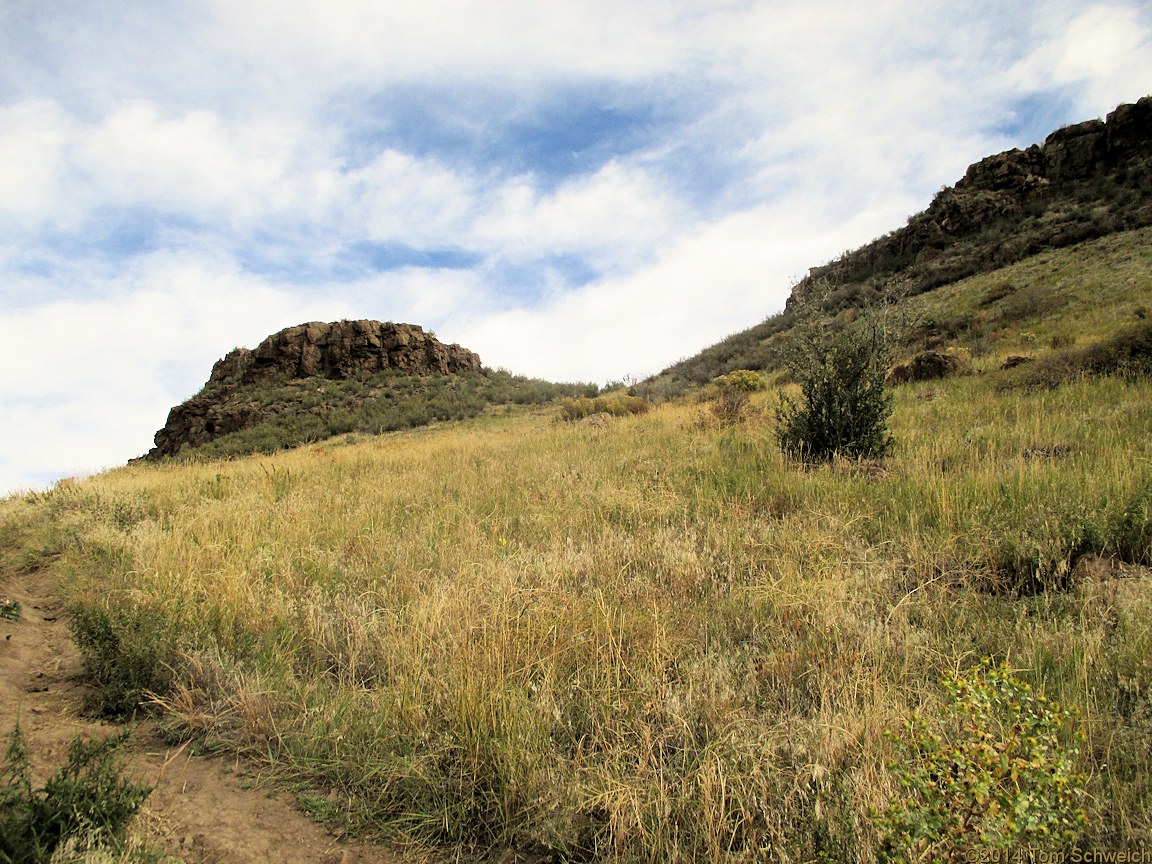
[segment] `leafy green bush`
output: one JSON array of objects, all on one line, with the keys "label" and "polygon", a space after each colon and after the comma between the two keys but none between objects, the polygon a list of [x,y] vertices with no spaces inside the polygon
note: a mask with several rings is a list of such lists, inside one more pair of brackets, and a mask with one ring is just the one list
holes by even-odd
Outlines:
[{"label": "leafy green bush", "polygon": [[889,351],[881,330],[867,322],[857,326],[838,328],[832,322],[824,321],[797,330],[787,362],[788,372],[802,390],[798,401],[785,393],[776,410],[777,440],[785,452],[805,460],[826,461],[837,455],[853,458],[873,458],[885,455],[894,443],[887,430],[887,422],[892,410],[892,397],[885,387]]},{"label": "leafy green bush", "polygon": [[171,685],[176,655],[176,645],[169,628],[161,616],[151,610],[126,604],[115,606],[88,604],[74,606],[69,624],[74,639],[81,653],[85,677],[97,688],[88,700],[88,708],[100,716],[115,717],[131,715],[149,693],[163,694]]},{"label": "leafy green bush", "polygon": [[1074,841],[1087,821],[1081,806],[1086,778],[1073,769],[1079,749],[1067,740],[1070,736],[1066,726],[1074,715],[1012,675],[1006,665],[994,666],[987,660],[968,674],[947,677],[943,682],[950,699],[947,718],[931,725],[917,716],[904,724],[906,739],[891,734],[901,756],[890,764],[901,789],[875,821],[882,834],[881,860],[898,861],[973,860],[959,857],[972,849],[1003,849],[1022,844],[1066,844]]},{"label": "leafy green bush", "polygon": [[92,844],[114,843],[122,839],[127,826],[152,789],[121,779],[122,765],[116,758],[116,752],[129,736],[127,730],[105,739],[86,742],[79,736],[72,741],[67,762],[39,789],[33,789],[26,745],[21,728],[18,724],[9,735],[9,743],[0,766],[0,860],[14,864],[46,864],[58,846],[69,838],[79,837]]}]

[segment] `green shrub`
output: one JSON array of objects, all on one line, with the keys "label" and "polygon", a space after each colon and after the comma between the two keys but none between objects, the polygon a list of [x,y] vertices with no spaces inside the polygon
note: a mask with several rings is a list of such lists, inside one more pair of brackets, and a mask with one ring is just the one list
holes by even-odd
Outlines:
[{"label": "green shrub", "polygon": [[84,741],[80,736],[72,741],[67,762],[39,789],[33,789],[26,745],[21,728],[18,724],[9,735],[9,742],[0,767],[0,860],[14,864],[46,864],[60,844],[71,838],[82,838],[87,844],[99,845],[121,841],[127,826],[152,789],[121,779],[122,766],[115,753],[130,735],[126,730],[103,740]]},{"label": "green shrub", "polygon": [[155,611],[126,604],[117,606],[90,604],[73,607],[69,625],[74,639],[81,653],[85,676],[96,689],[88,699],[88,708],[100,716],[117,717],[132,715],[149,693],[163,694],[171,685],[176,657],[175,641],[165,620]]},{"label": "green shrub", "polygon": [[787,364],[791,377],[802,388],[799,401],[787,395],[782,397],[776,411],[778,443],[785,452],[805,460],[826,461],[838,455],[854,458],[873,458],[885,455],[893,444],[886,424],[892,411],[892,398],[885,386],[889,352],[886,339],[877,327],[869,323],[841,329],[826,322],[797,332]]},{"label": "green shrub", "polygon": [[889,765],[901,789],[875,821],[882,834],[881,860],[893,861],[973,860],[968,853],[975,849],[999,849],[1041,843],[1050,846],[1072,843],[1087,822],[1081,806],[1086,778],[1072,767],[1079,751],[1068,740],[1067,724],[1074,715],[1011,675],[1006,665],[994,666],[987,660],[968,674],[947,677],[943,682],[950,699],[947,716],[933,725],[916,716],[904,724],[906,739],[891,734],[901,755]]},{"label": "green shrub", "polygon": [[0,619],[5,619],[15,621],[20,619],[22,604],[17,600],[6,598],[0,598]]}]

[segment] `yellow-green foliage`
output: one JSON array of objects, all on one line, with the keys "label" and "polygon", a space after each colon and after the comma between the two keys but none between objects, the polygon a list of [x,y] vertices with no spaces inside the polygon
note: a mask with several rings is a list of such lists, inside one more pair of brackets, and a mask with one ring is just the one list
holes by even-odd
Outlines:
[{"label": "yellow-green foliage", "polygon": [[33,788],[33,776],[22,728],[17,724],[6,736],[7,742],[0,757],[0,859],[11,864],[37,864],[64,859],[53,854],[63,849],[108,852],[126,852],[125,831],[129,822],[150,794],[152,789],[124,779],[117,751],[131,733],[124,731],[102,740],[89,740],[79,736],[71,741],[66,762],[40,788]]},{"label": "yellow-green foliage", "polygon": [[575,421],[597,414],[605,414],[613,416],[626,416],[646,413],[651,407],[647,401],[641,398],[622,393],[611,393],[602,396],[592,397],[568,397],[561,400],[560,407],[560,419],[567,421]]},{"label": "yellow-green foliage", "polygon": [[899,747],[899,757],[889,766],[899,780],[899,789],[877,821],[883,833],[885,858],[896,861],[972,860],[981,849],[1058,848],[1075,842],[1087,819],[1082,807],[1086,777],[1073,769],[1084,733],[1073,735],[1065,728],[1075,721],[1074,715],[1011,674],[1007,664],[996,667],[986,661],[967,674],[948,675],[943,682],[949,701],[947,718],[925,719],[915,716],[904,723],[904,737],[893,736]]},{"label": "yellow-green foliage", "polygon": [[714,379],[713,383],[722,390],[731,390],[751,393],[767,390],[767,381],[762,374],[751,370],[737,370]]},{"label": "yellow-green foliage", "polygon": [[[1002,389],[995,372],[899,388],[891,423],[896,447],[884,463],[840,462],[803,469],[782,456],[767,422],[729,428],[698,423],[698,405],[670,404],[602,426],[566,423],[524,412],[238,461],[129,467],[0,505],[0,536],[21,549],[5,557],[10,567],[54,567],[66,599],[95,635],[97,667],[122,694],[160,686],[156,707],[173,733],[259,760],[343,803],[346,819],[367,829],[474,850],[541,845],[582,861],[874,861],[882,839],[869,814],[882,810],[900,781],[886,766],[896,753],[884,730],[945,705],[944,675],[986,656],[1011,663],[1020,679],[1079,709],[1084,743],[1072,769],[1089,776],[1083,844],[1152,842],[1152,773],[1145,758],[1152,729],[1152,580],[1135,564],[1152,559],[1152,395],[1146,379],[1086,378],[1048,390]],[[1113,566],[1133,578],[1082,577]],[[143,675],[149,662],[168,668],[167,680]]]}]

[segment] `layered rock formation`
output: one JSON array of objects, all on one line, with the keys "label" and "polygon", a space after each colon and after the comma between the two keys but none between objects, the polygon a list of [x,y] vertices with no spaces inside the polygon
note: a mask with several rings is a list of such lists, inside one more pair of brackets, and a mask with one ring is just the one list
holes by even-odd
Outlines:
[{"label": "layered rock formation", "polygon": [[288,328],[268,337],[254,351],[237,347],[214,365],[208,384],[228,382],[247,384],[274,377],[304,378],[317,376],[337,379],[392,370],[413,374],[456,374],[467,371],[479,371],[482,365],[478,355],[455,344],[445,345],[416,325],[389,323],[367,320],[331,322],[312,322]]},{"label": "layered rock formation", "polygon": [[172,409],[163,428],[154,435],[155,446],[144,458],[153,459],[176,455],[183,447],[198,447],[216,438],[261,422],[276,414],[279,408],[254,396],[261,383],[315,378],[344,379],[393,371],[410,375],[449,375],[482,370],[479,356],[456,344],[445,345],[418,326],[365,320],[329,323],[313,322],[291,327],[270,336],[255,349],[237,348],[215,363],[208,382],[199,394]]}]

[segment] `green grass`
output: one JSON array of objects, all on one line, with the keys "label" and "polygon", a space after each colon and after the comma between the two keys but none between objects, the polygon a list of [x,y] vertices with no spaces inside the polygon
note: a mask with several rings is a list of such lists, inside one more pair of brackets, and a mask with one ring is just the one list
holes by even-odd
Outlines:
[{"label": "green grass", "polygon": [[6,505],[8,519],[53,519],[69,537],[56,567],[79,618],[117,627],[116,651],[98,654],[110,682],[151,667],[176,670],[158,700],[167,724],[213,748],[232,749],[331,790],[361,829],[476,849],[540,843],[570,856],[630,860],[739,860],[779,848],[791,855],[870,860],[879,838],[867,816],[894,792],[883,730],[943,703],[942,676],[986,656],[1008,661],[1025,680],[1080,710],[1087,742],[1078,767],[1092,778],[1088,839],[1149,840],[1149,772],[1140,765],[1152,684],[1147,621],[1152,585],[1146,576],[1081,582],[1072,577],[1080,556],[1091,553],[1130,563],[1149,560],[1152,400],[1146,381],[1085,379],[1050,391],[1000,391],[993,375],[900,388],[893,423],[897,451],[883,463],[803,468],[782,458],[765,423],[726,429],[697,422],[702,408],[688,403],[590,428],[523,414],[238,462],[129,468]]}]

